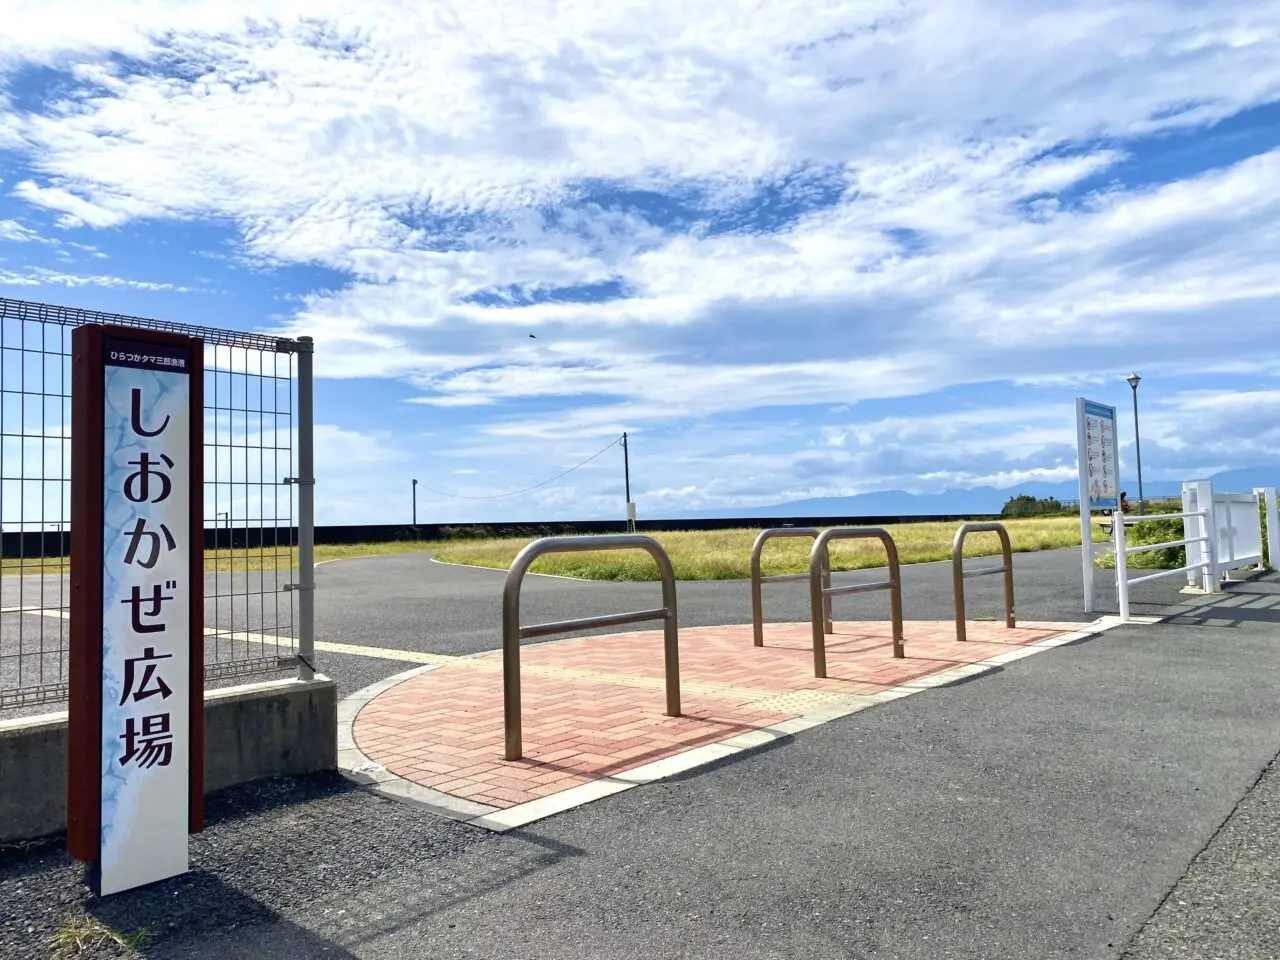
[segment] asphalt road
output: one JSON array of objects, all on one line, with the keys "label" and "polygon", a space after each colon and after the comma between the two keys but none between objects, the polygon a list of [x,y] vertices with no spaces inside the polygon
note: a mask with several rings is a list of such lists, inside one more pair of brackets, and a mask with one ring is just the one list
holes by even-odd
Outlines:
[{"label": "asphalt road", "polygon": [[1280,957],[1280,766],[1272,765],[1181,879],[1124,954],[1124,960],[1249,960]]},{"label": "asphalt road", "polygon": [[[1125,960],[1248,960],[1280,957],[1280,762],[1273,762],[1167,897],[1124,955]],[[1179,624],[1204,626],[1229,639],[1240,629],[1268,636],[1274,642],[1280,635],[1280,579],[1272,578],[1235,587],[1226,602],[1192,610],[1177,618]]]}]

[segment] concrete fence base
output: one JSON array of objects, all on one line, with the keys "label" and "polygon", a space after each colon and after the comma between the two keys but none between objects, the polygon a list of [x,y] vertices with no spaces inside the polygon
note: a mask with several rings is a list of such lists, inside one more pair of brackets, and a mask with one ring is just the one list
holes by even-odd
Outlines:
[{"label": "concrete fence base", "polygon": [[[263,778],[337,770],[337,687],[331,679],[318,675],[313,681],[283,680],[205,691],[205,793]],[[66,828],[67,714],[63,712],[0,722],[0,843],[38,838]]]}]

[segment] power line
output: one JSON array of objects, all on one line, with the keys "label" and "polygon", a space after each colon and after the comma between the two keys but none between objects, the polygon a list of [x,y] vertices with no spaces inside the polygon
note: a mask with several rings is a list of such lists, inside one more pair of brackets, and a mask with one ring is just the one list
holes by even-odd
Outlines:
[{"label": "power line", "polygon": [[505,498],[528,492],[547,485],[560,479],[579,469],[602,455],[614,446],[622,442],[621,436],[612,441],[596,453],[572,467],[557,475],[533,485],[503,494],[483,496],[469,496],[453,494],[434,489],[424,484],[418,484],[428,491],[437,495],[454,499],[467,500],[489,500]]}]

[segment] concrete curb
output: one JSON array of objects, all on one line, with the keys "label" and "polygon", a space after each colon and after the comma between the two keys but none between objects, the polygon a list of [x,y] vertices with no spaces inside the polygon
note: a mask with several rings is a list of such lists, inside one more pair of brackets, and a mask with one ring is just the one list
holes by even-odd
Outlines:
[{"label": "concrete curb", "polygon": [[397,775],[369,759],[359,748],[354,736],[354,725],[359,712],[377,696],[409,679],[440,668],[441,664],[430,664],[410,669],[368,686],[341,700],[338,705],[338,769],[345,778],[371,792],[451,819],[469,822],[495,812],[497,808],[473,802],[424,787]]},{"label": "concrete curb", "polygon": [[[358,714],[373,698],[405,681],[441,666],[431,665],[411,669],[364,688],[341,701],[338,706],[339,769],[343,776],[373,793],[452,819],[499,834],[642,785],[663,780],[906,696],[970,679],[1017,660],[1093,637],[1121,625],[1118,616],[1104,616],[1077,629],[1009,651],[979,662],[959,666],[870,695],[848,695],[834,698],[790,720],[708,744],[547,796],[503,809],[486,806],[424,787],[390,772],[364,755],[355,743],[354,726]],[[1160,618],[1131,618],[1130,624],[1145,625],[1160,622]],[[1020,627],[1035,628],[1049,625],[1036,621],[1019,622]]]}]

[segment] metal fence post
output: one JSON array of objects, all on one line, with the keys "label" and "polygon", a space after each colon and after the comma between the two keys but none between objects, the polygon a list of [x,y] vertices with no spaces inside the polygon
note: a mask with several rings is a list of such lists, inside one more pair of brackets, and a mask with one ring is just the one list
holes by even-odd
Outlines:
[{"label": "metal fence post", "polygon": [[1203,582],[1203,588],[1207,594],[1219,592],[1219,566],[1222,559],[1219,554],[1218,527],[1212,481],[1197,481],[1195,484],[1198,509],[1204,513],[1203,522],[1203,534],[1207,537],[1206,546],[1206,559],[1208,563]]},{"label": "metal fence post", "polygon": [[314,542],[315,508],[313,371],[314,346],[312,337],[298,338],[298,412],[299,476],[295,479],[298,485],[299,525],[298,534],[299,598],[298,679],[309,682],[315,675],[315,597]]},{"label": "metal fence post", "polygon": [[1268,564],[1272,570],[1280,569],[1280,514],[1277,509],[1277,487],[1266,487],[1264,488],[1255,488],[1255,492],[1263,499],[1266,521],[1266,540],[1268,551]]},{"label": "metal fence post", "polygon": [[[1185,550],[1187,566],[1186,575],[1188,587],[1195,587],[1198,581],[1203,581],[1203,568],[1196,565],[1203,562],[1205,557],[1205,543],[1187,543]],[[1196,495],[1194,484],[1184,482],[1181,495],[1181,509],[1184,514],[1196,513],[1201,509],[1195,499]],[[1198,537],[1205,534],[1203,518],[1196,518]],[[1192,538],[1188,520],[1183,520],[1184,536],[1188,539]]]},{"label": "metal fence post", "polygon": [[1128,623],[1130,618],[1129,605],[1129,588],[1127,566],[1127,541],[1123,510],[1117,505],[1112,514],[1116,582],[1119,616],[1122,623]]}]

